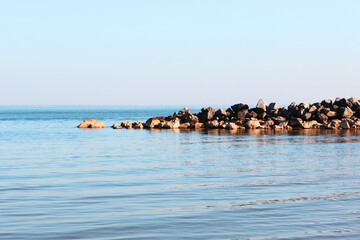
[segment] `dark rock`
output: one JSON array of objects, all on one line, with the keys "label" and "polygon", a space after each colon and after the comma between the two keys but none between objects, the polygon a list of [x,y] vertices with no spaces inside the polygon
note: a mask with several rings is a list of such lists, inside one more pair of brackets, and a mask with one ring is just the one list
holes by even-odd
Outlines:
[{"label": "dark rock", "polygon": [[270,112],[271,111],[280,109],[280,106],[276,103],[270,103],[268,108]]},{"label": "dark rock", "polygon": [[259,115],[254,111],[250,111],[252,112],[248,112],[246,115],[247,118],[255,118]]},{"label": "dark rock", "polygon": [[333,105],[332,100],[328,99],[324,100],[321,102],[321,105],[327,108],[329,108]]},{"label": "dark rock", "polygon": [[293,114],[295,114],[299,109],[296,103],[294,102],[292,102],[288,107],[288,111],[292,113]]},{"label": "dark rock", "polygon": [[301,118],[292,117],[289,121],[288,125],[292,126],[293,127],[301,127],[301,125],[303,121]]},{"label": "dark rock", "polygon": [[233,105],[227,110],[229,112],[230,109],[230,113],[235,114],[236,114],[240,111],[247,109],[249,109],[249,106],[245,104],[241,103]]},{"label": "dark rock", "polygon": [[343,129],[350,129],[350,125],[348,121],[349,120],[343,120],[342,122],[341,120],[340,127]]},{"label": "dark rock", "polygon": [[339,105],[342,107],[347,107],[351,108],[352,107],[352,103],[346,99],[344,98],[343,98],[339,101]]},{"label": "dark rock", "polygon": [[203,108],[199,114],[198,117],[200,121],[207,121],[212,120],[216,112],[216,109],[212,108],[213,107],[209,107],[207,108]]},{"label": "dark rock", "polygon": [[216,111],[215,116],[219,118],[221,118],[226,117],[228,113],[223,109],[220,109]]},{"label": "dark rock", "polygon": [[287,119],[285,117],[279,116],[280,117],[273,118],[274,123],[277,125],[281,123],[282,122],[286,121]]},{"label": "dark rock", "polygon": [[316,118],[318,122],[323,123],[327,123],[328,119],[328,118],[324,113],[320,113],[316,115]]},{"label": "dark rock", "polygon": [[302,120],[307,121],[308,121],[312,118],[312,114],[310,113],[305,113],[301,116]]}]

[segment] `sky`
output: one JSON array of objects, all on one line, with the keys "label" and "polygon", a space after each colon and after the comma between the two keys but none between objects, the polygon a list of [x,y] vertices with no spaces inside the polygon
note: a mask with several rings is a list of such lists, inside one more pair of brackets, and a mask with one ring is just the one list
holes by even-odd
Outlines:
[{"label": "sky", "polygon": [[232,1],[198,0],[166,1],[154,0],[108,1],[76,0],[0,0],[0,105],[138,105],[142,106],[161,105],[229,105],[242,102],[254,105],[262,97],[267,103],[314,102],[327,98],[360,96],[360,1],[310,0],[299,1],[277,0]]}]

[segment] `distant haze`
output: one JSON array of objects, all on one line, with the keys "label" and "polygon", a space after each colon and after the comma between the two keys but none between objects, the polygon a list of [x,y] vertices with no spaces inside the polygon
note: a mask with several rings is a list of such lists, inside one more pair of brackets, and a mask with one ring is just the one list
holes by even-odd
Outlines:
[{"label": "distant haze", "polygon": [[281,104],[287,104],[291,102],[312,102],[327,98],[360,96],[360,1],[311,0],[301,1],[241,1],[195,0],[175,1],[77,1],[55,0],[50,1],[30,0],[2,0],[0,4],[0,105],[194,105],[227,105],[244,102],[254,105],[260,97],[267,102],[275,101]]}]

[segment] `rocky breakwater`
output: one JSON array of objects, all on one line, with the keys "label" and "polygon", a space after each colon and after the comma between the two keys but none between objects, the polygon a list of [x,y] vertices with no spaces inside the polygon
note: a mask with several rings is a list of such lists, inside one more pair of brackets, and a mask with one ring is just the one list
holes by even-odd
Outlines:
[{"label": "rocky breakwater", "polygon": [[124,121],[119,125],[113,125],[113,129],[127,128],[170,129],[285,129],[289,130],[294,129],[343,129],[360,128],[360,101],[353,97],[348,99],[342,98],[337,98],[333,101],[329,99],[310,104],[300,103],[301,104],[292,103],[287,107],[281,107],[276,103],[270,103],[268,106],[261,98],[255,107],[250,109],[247,104],[241,103],[233,105],[227,109],[217,109],[210,107],[201,109],[199,113],[192,113],[190,109],[184,108],[170,116],[159,116],[148,119],[145,123]]}]

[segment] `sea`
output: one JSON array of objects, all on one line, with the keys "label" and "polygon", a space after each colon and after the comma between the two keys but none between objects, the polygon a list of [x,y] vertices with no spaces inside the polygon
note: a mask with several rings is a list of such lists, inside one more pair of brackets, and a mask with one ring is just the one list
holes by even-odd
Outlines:
[{"label": "sea", "polygon": [[[0,239],[95,239],[99,240],[116,239],[229,239],[360,239],[360,130],[327,131],[323,130],[282,131],[248,130],[204,130],[196,131],[132,129],[113,130],[110,126],[123,120],[144,121],[153,116],[169,116],[180,109],[173,107],[70,106],[0,106]],[[105,123],[106,129],[78,129],[77,125],[84,119],[96,119]],[[192,109],[194,113],[200,109]]]}]

